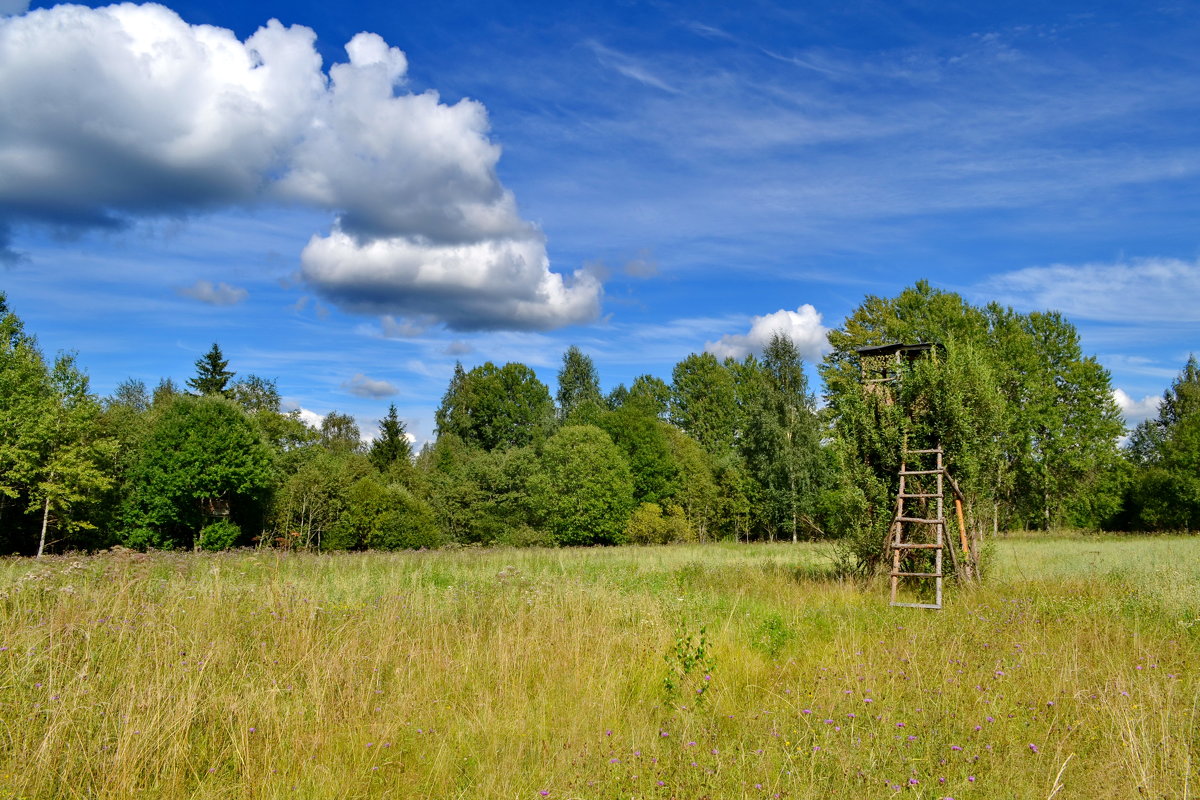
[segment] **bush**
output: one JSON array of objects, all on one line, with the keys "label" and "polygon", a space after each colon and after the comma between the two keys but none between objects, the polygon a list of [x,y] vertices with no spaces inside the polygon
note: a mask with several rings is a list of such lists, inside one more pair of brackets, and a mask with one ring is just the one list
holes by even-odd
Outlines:
[{"label": "bush", "polygon": [[140,527],[125,532],[120,538],[121,544],[132,549],[144,551],[153,548],[163,548],[162,538],[158,532],[152,529],[144,527]]},{"label": "bush", "polygon": [[553,535],[543,530],[522,524],[522,525],[511,526],[497,536],[494,543],[501,546],[520,547],[554,547],[557,543]]},{"label": "bush", "polygon": [[377,517],[373,528],[367,537],[366,543],[368,547],[375,549],[430,549],[438,547],[444,543],[444,537],[424,503],[406,503],[404,510],[391,510],[383,512]]},{"label": "bush", "polygon": [[655,503],[642,503],[633,511],[626,528],[627,542],[634,544],[665,544],[676,542],[693,541],[695,537],[682,514],[682,510],[677,506],[670,506],[665,515],[661,506]]},{"label": "bush", "polygon": [[201,530],[199,541],[199,545],[203,550],[216,551],[227,549],[235,545],[242,533],[241,529],[235,524],[227,520],[222,519],[208,525]]}]

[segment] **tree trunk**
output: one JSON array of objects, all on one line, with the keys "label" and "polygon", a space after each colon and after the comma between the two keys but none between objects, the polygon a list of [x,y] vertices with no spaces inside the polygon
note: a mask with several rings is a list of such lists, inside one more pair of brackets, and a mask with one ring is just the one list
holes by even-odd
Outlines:
[{"label": "tree trunk", "polygon": [[42,556],[44,550],[47,530],[48,526],[48,521],[50,502],[49,494],[47,494],[44,503],[43,517],[40,536],[39,545],[36,557],[39,558]]}]

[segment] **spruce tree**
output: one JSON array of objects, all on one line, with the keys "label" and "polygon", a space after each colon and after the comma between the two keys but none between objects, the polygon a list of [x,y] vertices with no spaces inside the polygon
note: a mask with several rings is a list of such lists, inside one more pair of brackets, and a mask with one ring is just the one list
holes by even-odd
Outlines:
[{"label": "spruce tree", "polygon": [[197,395],[208,396],[219,395],[228,397],[232,394],[229,388],[229,382],[235,374],[227,369],[228,360],[223,358],[222,352],[218,344],[214,342],[210,350],[202,357],[195,362],[197,372],[195,377],[187,381],[187,386],[195,391]]},{"label": "spruce tree", "polygon": [[380,435],[372,442],[368,456],[373,465],[382,472],[394,464],[410,465],[412,456],[412,449],[406,433],[404,422],[399,419],[395,405],[391,403],[387,416],[380,421]]}]

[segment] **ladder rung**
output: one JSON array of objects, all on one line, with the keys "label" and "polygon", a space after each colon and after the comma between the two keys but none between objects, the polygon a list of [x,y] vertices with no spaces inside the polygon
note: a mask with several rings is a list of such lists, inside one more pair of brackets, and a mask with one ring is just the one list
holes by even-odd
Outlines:
[{"label": "ladder rung", "polygon": [[890,577],[913,577],[936,578],[940,578],[945,577],[943,573],[906,572],[905,572],[891,572]]},{"label": "ladder rung", "polygon": [[906,450],[904,454],[933,454],[940,453],[943,451],[939,448],[935,448],[931,449],[926,449]]},{"label": "ladder rung", "polygon": [[944,520],[936,519],[932,519],[909,517],[897,517],[895,521],[902,522],[930,524],[941,524]]},{"label": "ladder rung", "polygon": [[895,549],[942,549],[944,545],[933,543],[893,543],[892,547]]},{"label": "ladder rung", "polygon": [[903,470],[898,473],[901,475],[925,475],[940,474],[944,470],[936,469],[934,470]]},{"label": "ladder rung", "polygon": [[945,495],[938,493],[905,493],[899,495],[900,498],[905,499],[922,499],[943,497]]},{"label": "ladder rung", "polygon": [[894,602],[890,604],[893,607],[902,607],[913,608],[928,609],[941,610],[942,606],[939,604],[905,603]]}]

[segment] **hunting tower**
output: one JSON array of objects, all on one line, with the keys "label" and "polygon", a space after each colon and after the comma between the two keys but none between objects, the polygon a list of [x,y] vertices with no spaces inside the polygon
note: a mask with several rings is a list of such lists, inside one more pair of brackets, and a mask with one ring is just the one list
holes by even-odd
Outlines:
[{"label": "hunting tower", "polygon": [[[885,562],[890,553],[890,602],[891,606],[942,609],[944,573],[943,556],[948,551],[956,573],[962,578],[969,579],[973,573],[971,555],[965,530],[962,493],[949,473],[940,441],[910,441],[910,433],[902,436],[894,514],[884,545]],[[857,349],[865,392],[877,396],[880,403],[891,406],[899,402],[899,389],[906,367],[918,359],[936,357],[945,350],[940,344],[925,342],[911,345],[899,343]],[[956,546],[947,545],[945,505],[947,487],[953,492],[962,549],[961,560]],[[902,592],[913,600],[902,600]],[[912,409],[902,409],[908,416]]]}]

